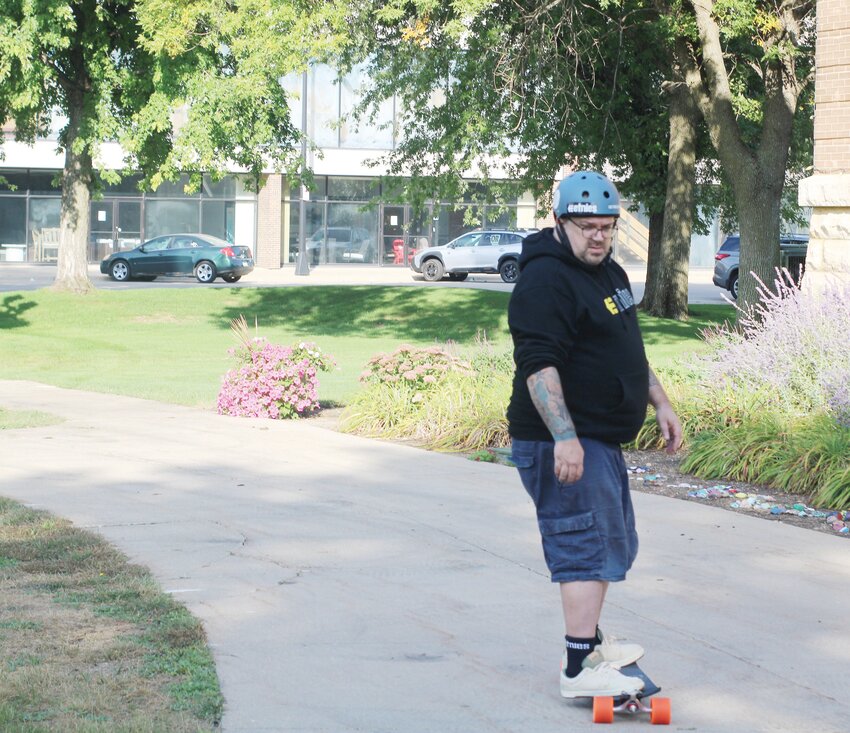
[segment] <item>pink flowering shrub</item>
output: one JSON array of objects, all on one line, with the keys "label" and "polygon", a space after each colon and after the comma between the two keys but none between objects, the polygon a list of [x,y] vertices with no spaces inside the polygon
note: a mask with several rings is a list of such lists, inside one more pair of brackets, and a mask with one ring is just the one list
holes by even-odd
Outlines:
[{"label": "pink flowering shrub", "polygon": [[365,384],[393,384],[402,387],[408,387],[415,391],[425,390],[441,381],[451,372],[472,374],[472,366],[440,347],[417,347],[404,344],[390,354],[380,354],[372,358],[360,376],[360,381]]},{"label": "pink flowering shrub", "polygon": [[234,324],[234,328],[243,343],[230,351],[240,365],[224,376],[217,402],[218,414],[249,417],[265,417],[275,419],[297,418],[319,409],[318,392],[318,372],[331,370],[335,365],[333,358],[325,354],[313,343],[302,343],[287,347],[271,343],[264,338],[247,339],[247,327],[243,332]]}]

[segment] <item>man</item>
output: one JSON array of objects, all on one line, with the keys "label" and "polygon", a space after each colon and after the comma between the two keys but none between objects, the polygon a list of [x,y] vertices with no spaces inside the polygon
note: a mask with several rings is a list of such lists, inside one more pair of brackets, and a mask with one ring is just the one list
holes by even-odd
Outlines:
[{"label": "man", "polygon": [[571,174],[560,183],[553,197],[554,226],[526,238],[519,262],[521,274],[509,303],[509,323],[514,343],[515,374],[508,415],[514,461],[524,485],[535,504],[545,557],[553,582],[560,583],[567,647],[562,660],[560,694],[566,698],[638,692],[644,683],[618,670],[644,655],[640,645],[620,643],[603,636],[598,625],[609,583],[624,580],[637,554],[638,542],[621,444],[633,440],[645,419],[648,402],[652,404],[669,453],[680,448],[682,427],[664,391],[647,362],[627,273],[611,258],[612,239],[620,212],[619,196],[613,184],[599,172],[583,171]]}]

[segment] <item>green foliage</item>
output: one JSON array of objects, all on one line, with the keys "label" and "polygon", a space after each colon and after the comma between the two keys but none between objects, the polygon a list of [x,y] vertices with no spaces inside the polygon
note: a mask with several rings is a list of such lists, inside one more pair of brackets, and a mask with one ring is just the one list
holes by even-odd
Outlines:
[{"label": "green foliage", "polygon": [[[663,204],[667,144],[666,106],[660,84],[669,65],[663,43],[646,42],[660,32],[655,11],[631,0],[581,8],[567,5],[487,3],[476,0],[442,4],[416,1],[383,3],[357,25],[362,43],[348,53],[348,64],[366,59],[373,85],[363,107],[367,108],[394,94],[401,100],[403,140],[387,160],[393,173],[413,177],[402,182],[413,201],[429,198],[453,199],[463,192],[474,200],[512,196],[529,189],[547,201],[552,180],[567,158],[588,166],[613,165],[622,177],[622,189],[655,211]],[[493,180],[493,160],[507,158],[510,183]],[[468,190],[463,175],[475,170],[485,185]]]},{"label": "green foliage", "polygon": [[755,413],[739,424],[723,429],[703,432],[695,438],[682,465],[683,470],[708,478],[723,478],[770,485],[784,491],[808,494],[818,506],[837,508],[850,506],[850,429],[837,424],[826,414],[801,417],[762,415]]},{"label": "green foliage", "polygon": [[432,449],[454,451],[481,450],[494,446],[506,445],[508,441],[504,411],[506,396],[509,392],[512,369],[510,353],[505,346],[499,350],[479,335],[466,360],[455,356],[456,346],[418,348],[405,345],[390,354],[379,354],[371,359],[360,378],[366,387],[351,400],[341,419],[341,430],[368,436],[408,439]]},{"label": "green foliage", "polygon": [[[808,494],[821,505],[840,508],[850,505],[850,428],[845,419],[850,413],[850,394],[845,344],[850,322],[850,312],[847,308],[850,288],[835,288],[815,296],[778,283],[776,293],[764,288],[759,306],[739,318],[738,328],[727,326],[707,330],[708,349],[661,371],[661,379],[682,421],[689,452],[681,467],[698,475],[718,479],[733,479],[774,486],[781,490]],[[638,448],[657,448],[664,444],[653,420],[648,419],[635,442]]]},{"label": "green foliage", "polygon": [[241,0],[238,4],[213,0],[115,0],[111,2],[31,2],[23,0],[0,0],[0,123],[14,121],[16,140],[31,142],[48,134],[52,118],[64,119],[58,146],[66,152],[61,216],[64,235],[59,247],[72,256],[62,257],[56,283],[81,293],[90,289],[85,263],[90,197],[103,180],[117,182],[120,172],[104,170],[97,176],[93,170],[104,142],[119,141],[125,153],[125,172],[143,172],[142,186],[155,189],[165,180],[177,181],[181,173],[189,173],[189,189],[197,189],[205,172],[217,179],[236,166],[249,173],[248,185],[259,188],[263,170],[283,171],[293,180],[306,175],[297,151],[302,134],[291,123],[288,100],[279,80],[288,73],[303,70],[311,60],[324,58],[344,38],[346,3],[335,0],[308,3],[301,0]]},{"label": "green foliage", "polygon": [[56,424],[64,421],[56,416],[36,411],[26,411],[10,410],[0,407],[0,430],[43,426]]},{"label": "green foliage", "polygon": [[[97,291],[82,299],[44,289],[6,297],[17,304],[16,309],[0,310],[0,329],[4,346],[0,351],[0,370],[7,378],[28,379],[64,387],[130,395],[163,401],[212,408],[221,384],[221,375],[231,366],[227,351],[232,345],[231,321],[243,313],[250,323],[260,322],[265,336],[279,344],[316,341],[337,358],[339,368],[321,377],[320,403],[345,402],[358,388],[358,377],[368,359],[378,351],[391,351],[403,343],[425,346],[451,339],[462,345],[473,343],[479,328],[503,343],[508,337],[506,313],[508,293],[469,289],[349,286],[316,286],[307,288],[172,289],[162,288],[121,291]],[[718,305],[717,311],[728,313],[731,308]]]},{"label": "green foliage", "polygon": [[[311,59],[322,59],[341,42],[344,4],[333,2],[269,2],[265,0],[246,0],[237,4],[215,2],[175,2],[160,0],[138,0],[139,46],[152,57],[152,87],[122,143],[147,175],[146,184],[155,188],[163,179],[176,180],[181,171],[195,171],[193,183],[197,187],[201,171],[222,175],[235,164],[249,171],[255,186],[269,166],[294,178],[301,174],[298,147],[300,133],[291,122],[288,100],[279,81],[284,74],[304,70]],[[172,119],[182,111],[183,120],[176,126]]]},{"label": "green foliage", "polygon": [[342,431],[368,436],[410,440],[427,448],[446,451],[473,451],[508,445],[509,441],[504,413],[510,390],[511,372],[468,372],[451,371],[438,383],[420,391],[404,382],[386,383],[370,383],[352,399],[343,413],[340,424]]}]

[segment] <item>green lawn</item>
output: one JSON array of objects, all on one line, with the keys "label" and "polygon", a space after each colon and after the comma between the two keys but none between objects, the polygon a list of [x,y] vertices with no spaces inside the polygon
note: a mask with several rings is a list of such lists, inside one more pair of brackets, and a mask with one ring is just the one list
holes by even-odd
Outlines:
[{"label": "green lawn", "polygon": [[[369,358],[382,351],[390,351],[402,343],[429,344],[451,340],[462,346],[473,343],[479,331],[496,344],[509,341],[506,318],[507,293],[469,289],[359,286],[337,287],[314,286],[281,288],[179,289],[156,288],[122,291],[96,291],[83,297],[46,290],[4,294],[0,300],[0,378],[28,379],[64,387],[129,395],[194,406],[213,408],[222,376],[234,364],[227,351],[238,343],[230,329],[231,320],[243,314],[251,327],[258,323],[258,334],[282,345],[311,340],[337,359],[338,370],[320,376],[320,397],[323,403],[345,403],[357,389],[357,378]],[[730,306],[696,306],[688,323],[643,319],[648,352],[653,365],[662,365],[680,353],[698,347],[698,330],[732,316]]]}]

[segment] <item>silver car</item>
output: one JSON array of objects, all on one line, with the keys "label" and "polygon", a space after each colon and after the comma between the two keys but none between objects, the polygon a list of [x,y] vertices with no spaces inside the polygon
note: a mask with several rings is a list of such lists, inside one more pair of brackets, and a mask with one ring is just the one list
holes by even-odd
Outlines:
[{"label": "silver car", "polygon": [[470,273],[498,273],[504,282],[513,283],[519,277],[518,260],[524,240],[533,230],[477,230],[464,234],[444,245],[429,247],[416,252],[410,263],[411,269],[428,281],[439,281],[447,274],[451,280],[465,280]]},{"label": "silver car", "polygon": [[[718,286],[727,289],[733,298],[737,299],[738,293],[740,250],[740,235],[731,235],[726,238],[715,256],[715,265],[713,277],[713,283]],[[805,266],[805,260],[809,238],[807,234],[787,234],[781,236],[780,243],[781,265],[789,270],[794,279],[798,284],[802,277]]]}]

